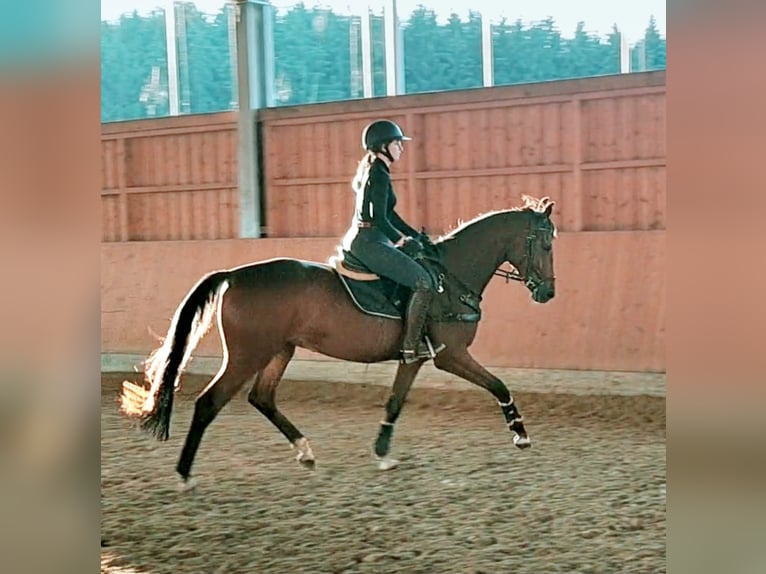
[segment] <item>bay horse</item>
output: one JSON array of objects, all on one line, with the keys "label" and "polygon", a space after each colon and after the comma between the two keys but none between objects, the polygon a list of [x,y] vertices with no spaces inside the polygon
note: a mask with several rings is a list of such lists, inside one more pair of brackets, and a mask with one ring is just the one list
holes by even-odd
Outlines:
[{"label": "bay horse", "polygon": [[[289,258],[276,258],[207,274],[191,289],[176,310],[164,340],[143,363],[147,387],[124,381],[121,397],[121,412],[140,420],[142,428],[161,441],[168,440],[174,392],[180,387],[180,377],[193,351],[216,317],[224,355],[220,370],[195,400],[193,417],[176,468],[185,490],[194,487],[190,469],[206,428],[242,386],[256,377],[247,398],[286,438],[297,452],[296,460],[310,468],[316,463],[309,441],[275,404],[276,389],[297,346],[348,362],[373,363],[398,359],[403,330],[403,320],[369,314],[360,310],[331,265]],[[434,366],[488,390],[497,401],[517,448],[532,446],[520,414],[506,385],[480,365],[468,351],[478,329],[481,295],[494,274],[518,280],[528,288],[534,301],[543,304],[555,296],[552,244],[557,231],[550,217],[555,202],[523,196],[525,205],[478,216],[437,239],[430,245],[431,254],[423,257],[439,270],[439,294],[434,299],[453,299],[446,306],[474,312],[430,316],[427,327],[427,338],[447,347],[433,358]],[[428,358],[411,364],[399,364],[373,449],[381,470],[395,468],[397,461],[388,457],[393,429],[418,370]],[[515,267],[511,272],[500,268],[506,262]]]}]

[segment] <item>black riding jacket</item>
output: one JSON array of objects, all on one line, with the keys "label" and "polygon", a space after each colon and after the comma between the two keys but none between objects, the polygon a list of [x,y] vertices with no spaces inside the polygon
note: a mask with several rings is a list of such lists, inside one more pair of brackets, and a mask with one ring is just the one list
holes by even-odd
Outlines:
[{"label": "black riding jacket", "polygon": [[354,223],[363,222],[369,222],[395,244],[403,235],[417,237],[418,233],[400,218],[395,209],[397,199],[391,183],[389,167],[380,158],[376,158],[367,172],[366,177],[356,190],[356,197]]}]

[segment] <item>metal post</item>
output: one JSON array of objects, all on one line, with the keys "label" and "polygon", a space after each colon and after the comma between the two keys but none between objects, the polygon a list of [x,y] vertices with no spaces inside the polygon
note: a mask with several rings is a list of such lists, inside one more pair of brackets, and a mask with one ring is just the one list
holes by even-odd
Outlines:
[{"label": "metal post", "polygon": [[404,59],[404,32],[399,20],[399,15],[396,9],[394,11],[395,30],[396,68],[396,78],[397,94],[406,94]]},{"label": "metal post", "polygon": [[349,60],[350,66],[349,87],[349,91],[351,98],[356,98],[360,95],[361,89],[361,68],[359,64],[359,51],[360,33],[359,22],[356,18],[352,16],[349,23]]},{"label": "metal post", "polygon": [[620,69],[621,73],[630,73],[630,49],[627,36],[622,32],[620,32]]},{"label": "metal post", "polygon": [[483,87],[490,87],[494,85],[493,70],[493,61],[492,42],[491,23],[489,17],[485,14],[481,14],[482,38],[482,60],[483,82]]},{"label": "metal post", "polygon": [[178,77],[180,92],[179,100],[181,113],[187,114],[191,112],[191,96],[189,70],[188,45],[185,8],[183,4],[179,6],[180,10],[176,17],[176,26]]},{"label": "metal post", "polygon": [[363,89],[363,94],[365,98],[372,97],[373,93],[372,51],[371,46],[371,33],[370,10],[369,6],[366,2],[362,7],[361,22],[362,65]]},{"label": "metal post", "polygon": [[401,68],[402,61],[400,56],[401,48],[401,38],[399,33],[399,29],[396,6],[396,0],[386,0],[386,7],[384,15],[385,43],[385,47],[386,55],[385,59],[386,71],[386,91],[389,96],[396,95],[402,93],[403,86]]},{"label": "metal post", "polygon": [[271,24],[271,6],[266,2],[250,0],[237,0],[236,7],[238,90],[239,111],[238,116],[239,155],[240,219],[240,237],[260,237],[262,224],[261,217],[261,187],[259,141],[256,126],[258,109],[273,105],[273,36]]},{"label": "metal post", "polygon": [[238,108],[238,82],[237,75],[238,71],[237,48],[237,17],[239,10],[237,6],[231,3],[227,3],[226,7],[228,26],[228,40],[232,85],[231,97],[229,105],[230,109],[234,109]]},{"label": "metal post", "polygon": [[646,41],[642,40],[637,44],[638,52],[638,71],[643,72],[647,70],[647,62],[646,45]]},{"label": "metal post", "polygon": [[165,11],[166,42],[167,60],[169,111],[171,116],[177,116],[179,112],[178,73],[178,67],[176,47],[175,0],[167,0]]}]

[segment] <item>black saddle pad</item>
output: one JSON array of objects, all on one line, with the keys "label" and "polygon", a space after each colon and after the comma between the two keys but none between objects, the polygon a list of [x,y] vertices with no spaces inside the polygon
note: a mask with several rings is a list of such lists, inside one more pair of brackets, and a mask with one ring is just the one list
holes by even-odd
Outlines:
[{"label": "black saddle pad", "polygon": [[[374,279],[356,279],[343,274],[337,268],[342,265],[346,269],[356,273],[372,275],[362,262],[339,246],[336,255],[330,259],[330,264],[356,306],[364,313],[385,318],[400,319],[404,317],[407,303],[412,290],[385,277]],[[481,315],[479,307],[480,296],[475,301],[470,298],[458,297],[459,291],[452,293],[451,285],[445,281],[446,292],[435,300],[429,314],[438,320],[475,322],[479,320]],[[424,261],[424,268],[436,278],[440,271],[430,261]]]},{"label": "black saddle pad", "polygon": [[385,278],[370,281],[366,280],[356,280],[341,274],[336,271],[342,283],[356,305],[360,310],[368,314],[386,318],[399,319],[403,318],[410,291],[409,289]]},{"label": "black saddle pad", "polygon": [[386,318],[397,319],[403,318],[407,302],[411,293],[410,289],[385,277],[361,280],[345,275],[337,269],[341,266],[346,269],[362,275],[373,276],[369,269],[352,254],[338,246],[336,255],[330,259],[330,264],[334,269],[344,287],[357,307],[365,313]]}]

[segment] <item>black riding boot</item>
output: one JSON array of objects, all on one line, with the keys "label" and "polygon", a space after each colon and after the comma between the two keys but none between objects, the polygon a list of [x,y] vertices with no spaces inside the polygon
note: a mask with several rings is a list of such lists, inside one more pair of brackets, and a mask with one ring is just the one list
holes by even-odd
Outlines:
[{"label": "black riding boot", "polygon": [[405,313],[406,323],[401,354],[403,363],[408,364],[416,362],[422,359],[429,359],[445,348],[443,344],[431,351],[423,337],[429,306],[433,296],[433,291],[426,289],[415,289],[412,293]]}]

